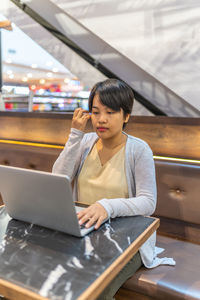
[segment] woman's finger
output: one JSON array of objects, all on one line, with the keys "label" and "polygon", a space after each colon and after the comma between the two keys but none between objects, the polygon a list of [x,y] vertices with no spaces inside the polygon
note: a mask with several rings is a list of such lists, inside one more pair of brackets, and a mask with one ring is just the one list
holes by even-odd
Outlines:
[{"label": "woman's finger", "polygon": [[80,110],[80,108],[78,108],[74,110],[73,117],[76,117]]},{"label": "woman's finger", "polygon": [[105,209],[98,203],[96,203],[83,210],[77,214],[79,220],[79,224],[81,225],[85,223],[85,227],[88,228],[95,224],[95,229],[98,229],[101,225],[103,221],[107,216],[107,213]]},{"label": "woman's finger", "polygon": [[95,229],[98,229],[101,225],[104,219],[102,216],[100,216],[95,225]]},{"label": "woman's finger", "polygon": [[77,115],[76,116],[77,118],[81,118],[83,115],[83,109],[80,108]]},{"label": "woman's finger", "polygon": [[88,214],[83,215],[79,220],[79,224],[81,225],[88,221],[88,220],[92,218],[92,215],[87,213]]},{"label": "woman's finger", "polygon": [[99,219],[98,218],[97,216],[93,216],[93,217],[89,219],[90,220],[86,223],[85,227],[87,228],[91,227],[94,223],[97,223],[95,222]]},{"label": "woman's finger", "polygon": [[84,122],[84,124],[86,124],[88,120],[89,120],[91,116],[88,114],[86,114],[82,116],[82,118]]},{"label": "woman's finger", "polygon": [[86,208],[82,210],[77,213],[78,220],[79,219],[80,219],[85,215],[88,213],[88,208]]}]

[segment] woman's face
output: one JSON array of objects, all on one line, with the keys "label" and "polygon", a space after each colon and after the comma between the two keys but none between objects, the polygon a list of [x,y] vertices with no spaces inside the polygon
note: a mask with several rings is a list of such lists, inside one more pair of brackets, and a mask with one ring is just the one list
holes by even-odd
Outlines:
[{"label": "woman's face", "polygon": [[93,127],[96,132],[100,138],[104,139],[108,139],[116,136],[121,134],[124,122],[128,122],[129,116],[125,117],[122,109],[119,111],[115,111],[104,105],[100,102],[98,94],[97,93],[94,97],[93,102],[91,119],[92,121]]}]

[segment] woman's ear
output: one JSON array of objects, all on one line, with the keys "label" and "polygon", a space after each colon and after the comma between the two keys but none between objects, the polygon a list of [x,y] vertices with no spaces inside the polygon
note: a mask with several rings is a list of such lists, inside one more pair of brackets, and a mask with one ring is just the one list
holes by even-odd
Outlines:
[{"label": "woman's ear", "polygon": [[124,123],[127,123],[130,117],[130,114],[126,114],[125,118],[124,119]]}]

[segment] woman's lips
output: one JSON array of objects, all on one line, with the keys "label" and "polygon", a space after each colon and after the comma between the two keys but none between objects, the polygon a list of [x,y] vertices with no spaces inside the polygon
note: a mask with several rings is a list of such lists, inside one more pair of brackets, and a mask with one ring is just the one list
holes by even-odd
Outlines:
[{"label": "woman's lips", "polygon": [[108,129],[103,127],[102,127],[98,127],[97,130],[101,132],[104,132]]}]

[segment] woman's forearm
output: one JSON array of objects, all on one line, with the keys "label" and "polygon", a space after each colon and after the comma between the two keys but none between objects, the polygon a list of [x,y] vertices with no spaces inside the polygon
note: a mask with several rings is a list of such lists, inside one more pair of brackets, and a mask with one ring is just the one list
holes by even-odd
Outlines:
[{"label": "woman's forearm", "polygon": [[71,180],[73,179],[78,167],[78,163],[80,160],[81,153],[80,148],[80,144],[82,139],[84,135],[84,133],[80,131],[73,128],[72,128],[70,133],[69,138],[65,146],[65,147],[55,162],[53,166],[52,172],[54,173],[67,175]]}]

